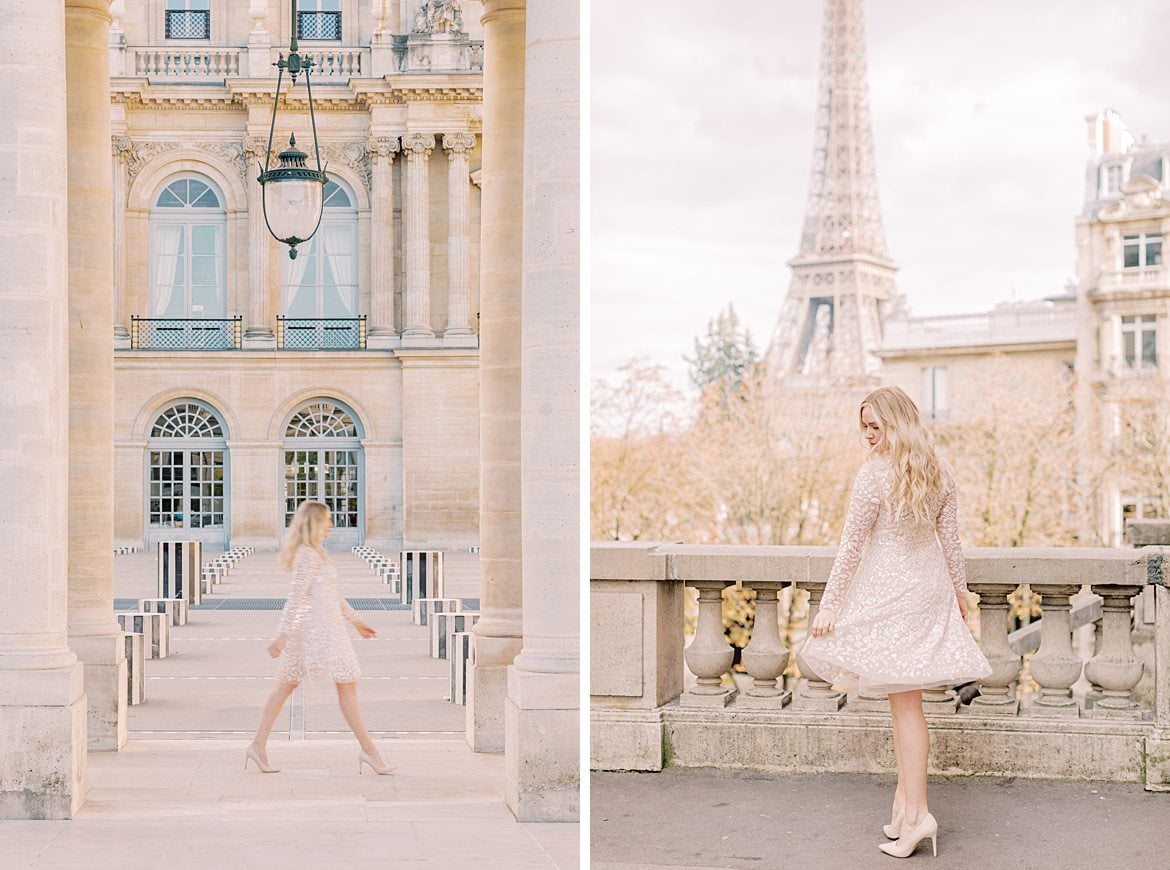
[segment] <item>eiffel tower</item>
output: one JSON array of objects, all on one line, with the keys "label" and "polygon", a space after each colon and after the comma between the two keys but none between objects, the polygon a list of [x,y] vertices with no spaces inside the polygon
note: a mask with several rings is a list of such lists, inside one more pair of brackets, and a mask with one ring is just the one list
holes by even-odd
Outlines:
[{"label": "eiffel tower", "polygon": [[788,292],[768,353],[772,376],[789,383],[810,378],[857,382],[871,380],[880,373],[880,360],[875,353],[881,342],[884,315],[891,306],[900,302],[893,277],[897,268],[888,255],[880,206],[868,95],[863,0],[825,0],[824,22],[813,161],[799,254],[787,262],[793,271]]}]

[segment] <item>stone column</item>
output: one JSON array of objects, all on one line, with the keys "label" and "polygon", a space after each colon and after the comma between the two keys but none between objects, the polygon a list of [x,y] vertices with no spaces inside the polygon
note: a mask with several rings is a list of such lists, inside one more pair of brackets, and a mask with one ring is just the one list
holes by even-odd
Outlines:
[{"label": "stone column", "polygon": [[113,245],[113,328],[115,348],[128,349],[131,345],[131,338],[126,315],[126,267],[125,218],[128,183],[127,161],[131,152],[132,144],[128,136],[112,136],[113,166],[113,210],[112,223]]},{"label": "stone column", "polygon": [[[71,819],[84,798],[87,736],[83,667],[67,643],[69,351],[67,181],[69,141],[66,121],[65,4],[0,1],[0,81],[0,157],[7,169],[0,178],[0,250],[6,267],[0,291],[0,366],[16,389],[0,390],[0,490],[11,497],[0,499],[0,563],[5,566],[0,588],[0,779],[0,819]],[[90,218],[99,222],[108,212],[108,202]],[[108,170],[108,137],[99,145]],[[110,323],[100,327],[108,351]]]},{"label": "stone column", "polygon": [[85,689],[88,700],[88,746],[94,750],[119,750],[126,740],[125,647],[113,610],[113,438],[114,372],[110,335],[113,327],[114,229],[105,218],[113,208],[108,58],[109,8],[105,0],[66,0],[66,59],[67,87],[69,319],[69,484],[68,625],[70,645],[84,665]]},{"label": "stone column", "polygon": [[394,313],[394,277],[393,178],[393,160],[400,147],[396,137],[374,136],[369,139],[368,146],[371,163],[371,307],[371,326],[367,343],[370,348],[391,347],[397,340]]},{"label": "stone column", "polygon": [[252,27],[249,33],[246,60],[246,66],[242,65],[250,78],[266,78],[274,76],[276,72],[272,65],[270,36],[265,23],[268,16],[268,0],[250,0],[248,16],[252,21]]},{"label": "stone column", "polygon": [[405,192],[403,208],[403,221],[405,272],[404,321],[403,337],[429,338],[435,336],[430,324],[429,294],[430,290],[429,188],[429,157],[435,145],[435,138],[432,134],[414,133],[402,137],[402,149],[406,155]]},{"label": "stone column", "polygon": [[580,475],[579,159],[580,155],[579,38],[580,14],[578,0],[540,0],[526,14],[523,173],[523,253],[521,347],[521,472],[523,647],[509,671],[505,729],[505,800],[521,821],[577,821],[580,812],[579,721]]},{"label": "stone column", "polygon": [[248,273],[249,305],[243,342],[244,348],[275,348],[276,342],[272,324],[269,300],[269,273],[271,236],[267,227],[263,210],[263,189],[258,180],[260,169],[255,167],[258,160],[262,166],[267,148],[267,139],[251,136],[244,141],[244,153],[249,165],[245,172],[248,207]]},{"label": "stone column", "polygon": [[444,337],[473,336],[469,321],[470,243],[469,232],[470,214],[469,152],[475,143],[475,135],[465,132],[443,135],[443,146],[449,161],[448,188],[448,316]]},{"label": "stone column", "polygon": [[480,522],[481,618],[474,629],[475,663],[471,669],[467,724],[468,741],[475,751],[503,751],[507,668],[521,649],[522,557],[521,550],[520,391],[525,11],[525,0],[486,0],[484,7],[485,49],[481,223],[480,418]]}]

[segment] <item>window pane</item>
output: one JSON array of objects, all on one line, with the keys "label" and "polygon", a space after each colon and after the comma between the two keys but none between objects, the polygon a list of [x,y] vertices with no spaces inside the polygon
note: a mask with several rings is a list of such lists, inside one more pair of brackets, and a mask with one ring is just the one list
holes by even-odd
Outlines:
[{"label": "window pane", "polygon": [[1156,358],[1156,331],[1152,329],[1143,330],[1142,339],[1142,363],[1150,365],[1155,365],[1157,361]]},{"label": "window pane", "polygon": [[1128,268],[1137,267],[1139,263],[1140,246],[1136,240],[1131,241],[1127,239],[1124,246],[1124,254],[1123,267]]},{"label": "window pane", "polygon": [[334,286],[328,285],[322,288],[323,316],[328,317],[353,317],[357,315],[354,306],[356,300],[356,293],[354,288],[346,286]]},{"label": "window pane", "polygon": [[201,225],[197,224],[192,226],[192,254],[197,255],[216,255],[218,251],[218,227],[213,225]]},{"label": "window pane", "polygon": [[217,260],[216,256],[200,255],[193,255],[192,260],[192,275],[191,279],[193,285],[213,286],[217,284]]},{"label": "window pane", "polygon": [[1135,343],[1135,336],[1133,331],[1127,331],[1123,334],[1124,352],[1125,361],[1131,366],[1136,362]]},{"label": "window pane", "polygon": [[1161,237],[1152,237],[1147,241],[1146,248],[1145,266],[1161,265],[1162,261],[1162,246]]},{"label": "window pane", "polygon": [[302,286],[292,290],[286,313],[289,317],[317,317],[317,312],[315,288]]},{"label": "window pane", "polygon": [[191,309],[191,316],[200,317],[222,317],[224,313],[219,294],[216,287],[196,286],[192,288],[191,297],[192,302]]}]

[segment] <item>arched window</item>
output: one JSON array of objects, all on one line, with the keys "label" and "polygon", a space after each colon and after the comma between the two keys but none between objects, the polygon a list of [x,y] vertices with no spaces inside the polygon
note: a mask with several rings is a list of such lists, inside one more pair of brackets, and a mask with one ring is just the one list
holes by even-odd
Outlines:
[{"label": "arched window", "polygon": [[226,546],[228,478],[225,428],[219,415],[210,406],[192,399],[177,401],[163,410],[155,419],[150,429],[148,442],[147,543],[174,538],[200,540],[219,546]]},{"label": "arched window", "polygon": [[329,179],[323,191],[323,214],[319,230],[306,245],[300,246],[297,259],[282,258],[283,309],[286,316],[296,318],[358,317],[357,256],[357,213],[352,194],[335,180]]},{"label": "arched window", "polygon": [[226,315],[225,260],[226,211],[221,197],[208,180],[192,175],[185,175],[168,183],[158,194],[151,212],[151,230],[150,309],[152,317],[196,317],[221,318]]},{"label": "arched window", "polygon": [[284,525],[288,526],[297,507],[305,500],[321,500],[330,506],[335,530],[328,539],[331,547],[343,548],[363,543],[364,511],[363,503],[361,429],[355,415],[347,408],[331,399],[317,399],[302,405],[290,418],[286,426],[284,446],[285,490]]}]

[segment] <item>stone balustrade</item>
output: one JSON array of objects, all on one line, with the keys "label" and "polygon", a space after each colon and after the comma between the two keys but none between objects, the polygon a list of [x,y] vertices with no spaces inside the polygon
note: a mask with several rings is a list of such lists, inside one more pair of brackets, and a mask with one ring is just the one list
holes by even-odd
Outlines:
[{"label": "stone balustrade", "polygon": [[[795,654],[820,603],[835,553],[832,547],[743,547],[596,543],[591,552],[592,754],[595,769],[659,770],[665,764],[807,771],[893,772],[886,698],[860,696],[824,682]],[[924,707],[932,724],[932,772],[1144,781],[1150,790],[1170,790],[1170,589],[1163,580],[1162,547],[1139,550],[1083,548],[967,548],[968,588],[979,598],[970,620],[993,670],[969,705],[962,704],[950,686],[924,691]],[[735,653],[724,631],[723,591],[734,586],[755,591],[755,619],[739,661],[744,673],[731,674]],[[1009,596],[1024,584],[1041,597],[1038,649],[1032,632],[1024,655],[1018,638],[1010,639]],[[1143,663],[1131,642],[1135,602],[1149,586],[1156,592],[1153,654]],[[1099,633],[1097,648],[1085,662],[1073,646],[1072,599],[1084,590],[1077,614]],[[684,611],[688,588],[697,608],[693,639],[686,645]],[[1153,672],[1153,702],[1134,691],[1147,668]]]}]

